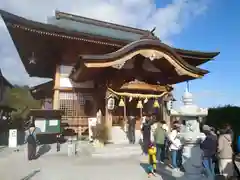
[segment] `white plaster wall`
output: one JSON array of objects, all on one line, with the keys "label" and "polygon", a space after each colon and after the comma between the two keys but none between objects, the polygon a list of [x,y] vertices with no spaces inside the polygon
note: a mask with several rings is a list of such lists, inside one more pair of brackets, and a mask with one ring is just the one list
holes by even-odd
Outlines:
[{"label": "white plaster wall", "polygon": [[92,81],[88,81],[80,83],[76,83],[72,81],[69,77],[69,75],[71,72],[73,67],[71,66],[67,66],[61,65],[60,68],[60,87],[63,88],[73,88],[71,87],[80,88],[94,88],[94,82]]}]

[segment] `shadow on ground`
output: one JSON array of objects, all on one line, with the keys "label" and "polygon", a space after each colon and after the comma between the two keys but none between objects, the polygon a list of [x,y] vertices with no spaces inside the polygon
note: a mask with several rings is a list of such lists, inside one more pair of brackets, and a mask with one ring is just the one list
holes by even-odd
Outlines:
[{"label": "shadow on ground", "polygon": [[36,170],[32,172],[23,178],[19,179],[22,180],[29,180],[33,177],[38,173],[40,172],[40,170]]},{"label": "shadow on ground", "polygon": [[43,144],[45,145],[41,145],[37,153],[36,158],[36,159],[45,154],[51,150],[51,146],[47,144]]},{"label": "shadow on ground", "polygon": [[[159,165],[157,165],[157,170],[156,174],[160,176],[161,176],[162,180],[170,180],[177,179],[172,176],[166,174],[168,173],[164,173],[164,174],[159,171],[158,168],[159,170]],[[146,173],[146,176],[148,174],[148,170],[149,164],[147,163],[140,163],[140,165]],[[162,168],[161,166],[160,168]],[[170,175],[170,172],[169,173]]]}]

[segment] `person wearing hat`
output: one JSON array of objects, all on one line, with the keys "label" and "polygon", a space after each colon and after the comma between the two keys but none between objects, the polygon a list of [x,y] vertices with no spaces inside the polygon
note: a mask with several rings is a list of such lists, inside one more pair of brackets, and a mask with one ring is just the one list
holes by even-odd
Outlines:
[{"label": "person wearing hat", "polygon": [[217,138],[212,134],[211,129],[208,125],[204,125],[202,128],[204,133],[206,136],[205,140],[200,144],[200,147],[203,151],[203,165],[207,172],[209,176],[214,176],[214,168],[213,157],[215,156],[217,149]]}]

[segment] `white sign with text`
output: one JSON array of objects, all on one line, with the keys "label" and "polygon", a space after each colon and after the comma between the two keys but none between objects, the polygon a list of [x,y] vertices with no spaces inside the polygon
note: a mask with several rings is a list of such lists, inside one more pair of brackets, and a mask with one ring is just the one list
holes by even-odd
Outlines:
[{"label": "white sign with text", "polygon": [[10,148],[16,148],[17,146],[17,129],[10,129],[9,132],[9,137],[8,144]]}]

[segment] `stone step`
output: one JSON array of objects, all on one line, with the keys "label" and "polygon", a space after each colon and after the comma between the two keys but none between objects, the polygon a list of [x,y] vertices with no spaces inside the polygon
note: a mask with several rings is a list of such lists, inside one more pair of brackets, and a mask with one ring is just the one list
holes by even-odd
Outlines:
[{"label": "stone step", "polygon": [[92,157],[123,157],[127,157],[136,155],[140,155],[142,154],[142,150],[139,144],[133,145],[125,144],[119,145],[115,144],[113,145],[106,145],[105,147],[101,148],[96,148],[94,152],[92,153]]},{"label": "stone step", "polygon": [[[113,126],[111,129],[111,142],[113,142],[115,144],[125,144],[129,143],[128,135],[127,132],[126,132],[121,128],[123,127],[117,126]],[[140,130],[136,130],[135,133],[135,141],[138,142],[139,142],[139,141],[141,138],[141,132]]]},{"label": "stone step", "polygon": [[129,141],[126,133],[121,127],[117,126],[113,126],[111,130],[111,139],[114,144],[123,144],[128,142]]}]

